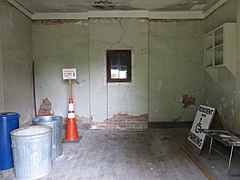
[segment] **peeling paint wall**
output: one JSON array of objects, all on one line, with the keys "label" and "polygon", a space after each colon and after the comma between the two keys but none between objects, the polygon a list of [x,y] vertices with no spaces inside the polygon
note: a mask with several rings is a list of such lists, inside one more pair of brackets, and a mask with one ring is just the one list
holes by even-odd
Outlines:
[{"label": "peeling paint wall", "polygon": [[[107,119],[118,113],[127,113],[130,115],[138,115],[148,113],[148,21],[144,19],[106,19],[91,19],[87,22],[60,22],[52,21],[46,22],[36,21],[33,25],[33,43],[35,66],[37,105],[39,108],[41,100],[47,96],[52,103],[53,114],[58,115],[67,116],[68,96],[68,82],[62,80],[62,68],[67,67],[77,67],[78,82],[73,82],[73,96],[76,115],[90,118],[96,122],[102,122]],[[132,67],[133,81],[130,83],[120,83],[106,84],[106,49],[132,49]]]},{"label": "peeling paint wall", "polygon": [[[149,25],[149,121],[154,122],[161,122],[192,121],[195,115],[197,107],[204,101],[204,88],[203,65],[203,22],[201,21],[156,21],[152,20]],[[186,94],[193,97],[196,99],[195,106],[191,106],[187,108],[183,108],[182,103],[182,96]]]},{"label": "peeling paint wall", "polygon": [[[110,118],[115,114],[122,113],[132,115],[140,115],[148,112],[148,38],[148,21],[144,19],[123,19],[108,18],[104,19],[91,19],[89,23],[89,37],[90,41],[89,43],[90,79],[91,113],[94,121],[101,121]],[[132,53],[132,82],[128,83],[106,83],[106,49],[130,49]]]},{"label": "peeling paint wall", "polygon": [[[206,95],[205,102],[206,104],[217,109],[220,115],[224,128],[234,130],[236,112],[235,108],[236,106],[235,102],[236,98],[236,79],[227,68],[223,67],[219,69],[218,76],[219,80],[218,82],[214,82],[206,71],[204,72],[205,76],[205,97]],[[204,20],[204,32],[206,33],[227,22],[237,22],[237,0],[230,0],[225,4]]]},{"label": "peeling paint wall", "polygon": [[[4,112],[4,85],[3,70],[3,59],[2,48],[2,44],[0,41],[0,112]],[[2,25],[0,22],[0,39],[2,39]]]},{"label": "peeling paint wall", "polygon": [[196,98],[195,97],[191,95],[189,96],[188,94],[184,94],[181,101],[183,105],[183,108],[188,108],[192,106],[195,106],[196,104]]},{"label": "peeling paint wall", "polygon": [[236,84],[235,101],[235,116],[236,114],[234,125],[234,130],[238,133],[240,133],[240,72],[240,50],[239,52],[240,46],[240,30],[239,32],[240,26],[240,2],[238,1],[236,2],[237,12],[237,44],[237,61],[236,65],[237,73]]},{"label": "peeling paint wall", "polygon": [[69,96],[68,85],[68,80],[63,80],[62,75],[62,68],[77,68],[77,80],[72,81],[74,107],[76,115],[81,116],[90,117],[89,90],[89,73],[88,50],[88,21],[48,21],[40,22],[37,21],[33,23],[33,50],[35,65],[36,93],[37,110],[40,107],[41,101],[46,96],[51,102],[54,115],[60,115],[67,118],[68,108],[68,100]]},{"label": "peeling paint wall", "polygon": [[31,20],[24,15],[15,8],[14,8],[6,2],[0,2],[0,24],[1,32],[0,39],[1,37],[0,46],[0,75],[1,73],[0,84],[1,89],[0,92],[0,111],[9,111],[18,112],[20,115],[20,125],[30,122],[33,116],[32,74],[32,24]]},{"label": "peeling paint wall", "polygon": [[213,30],[214,29],[226,22],[236,22],[237,20],[237,1],[239,0],[228,0],[226,3],[216,10],[214,12],[204,19],[204,32],[206,33]]},{"label": "peeling paint wall", "polygon": [[[52,103],[53,114],[67,116],[67,107],[68,89],[67,82],[62,81],[61,70],[64,67],[76,67],[80,84],[75,83],[73,87],[75,110],[75,114],[89,118],[94,122],[103,122],[108,119],[112,118],[115,114],[127,114],[130,116],[138,116],[142,114],[148,114],[148,120],[154,122],[165,121],[169,122],[182,121],[190,121],[194,118],[197,106],[204,101],[203,76],[203,21],[150,21],[146,19],[124,18],[94,18],[84,22],[77,22],[35,21],[33,27],[33,40],[34,56],[36,68],[36,79],[37,107],[39,107],[41,99],[47,96]],[[106,49],[132,49],[132,82],[128,83],[106,83]],[[183,109],[181,99],[186,94],[195,98],[196,104]]]},{"label": "peeling paint wall", "polygon": [[220,70],[219,68],[219,81],[218,83],[214,83],[211,78],[208,74],[205,74],[205,79],[206,99],[206,104],[212,107],[215,107],[218,111],[223,124],[224,128],[229,129],[233,129],[234,127],[235,111],[235,99],[236,81],[230,71],[225,68],[221,68]]},{"label": "peeling paint wall", "polygon": [[[76,116],[99,122],[112,118],[116,114],[127,114],[131,117],[136,117],[146,113],[149,122],[167,122],[190,121],[194,118],[198,105],[204,103],[215,108],[219,111],[225,129],[234,129],[240,131],[240,53],[237,51],[237,79],[233,76],[229,70],[223,67],[219,69],[219,82],[213,82],[209,75],[203,70],[203,35],[226,22],[237,22],[238,30],[240,26],[240,3],[236,0],[230,0],[203,21],[195,20],[154,20],[127,18],[100,18],[85,20],[46,20],[33,22],[5,1],[0,2],[0,88],[0,111],[15,111],[21,113],[21,125],[31,121],[33,114],[32,76],[32,63],[34,59],[36,82],[36,95],[37,109],[43,99],[47,96],[52,103],[53,114],[67,117],[68,101],[68,82],[62,79],[62,68],[76,67],[78,79],[73,82],[73,96]],[[106,84],[106,64],[105,53],[106,49],[132,49],[133,81],[130,83],[122,83]],[[196,101],[188,103],[189,98],[183,98],[184,94]],[[240,43],[240,36],[238,31],[237,47]],[[186,104],[186,109],[182,106]]]}]

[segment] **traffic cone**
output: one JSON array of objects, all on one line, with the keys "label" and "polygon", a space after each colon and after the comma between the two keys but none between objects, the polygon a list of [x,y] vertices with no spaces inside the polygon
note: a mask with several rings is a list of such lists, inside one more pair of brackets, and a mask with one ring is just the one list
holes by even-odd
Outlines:
[{"label": "traffic cone", "polygon": [[71,143],[70,142],[76,143],[80,141],[81,137],[79,139],[76,123],[74,109],[73,103],[73,99],[71,98],[69,98],[69,103],[68,116],[66,132],[66,136],[64,140],[62,141],[67,143]]}]

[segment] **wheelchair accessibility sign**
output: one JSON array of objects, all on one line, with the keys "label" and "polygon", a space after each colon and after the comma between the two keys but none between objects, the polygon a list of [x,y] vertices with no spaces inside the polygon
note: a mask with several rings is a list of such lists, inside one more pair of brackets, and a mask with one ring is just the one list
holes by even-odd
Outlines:
[{"label": "wheelchair accessibility sign", "polygon": [[200,105],[197,112],[194,120],[190,131],[188,136],[188,140],[191,142],[201,150],[202,149],[205,138],[206,135],[200,130],[203,129],[209,129],[210,126],[212,122],[212,120],[215,114],[215,108],[205,106],[201,105]]}]

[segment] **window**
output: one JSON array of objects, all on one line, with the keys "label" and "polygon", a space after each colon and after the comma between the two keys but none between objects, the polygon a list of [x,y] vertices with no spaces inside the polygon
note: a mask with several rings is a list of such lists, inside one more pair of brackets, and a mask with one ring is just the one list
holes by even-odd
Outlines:
[{"label": "window", "polygon": [[106,54],[107,58],[107,82],[131,82],[131,50],[107,50]]}]

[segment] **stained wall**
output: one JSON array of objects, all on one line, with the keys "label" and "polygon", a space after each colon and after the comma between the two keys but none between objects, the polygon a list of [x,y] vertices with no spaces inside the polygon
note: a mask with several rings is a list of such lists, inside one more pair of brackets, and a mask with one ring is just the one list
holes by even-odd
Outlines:
[{"label": "stained wall", "polygon": [[[160,121],[166,122],[167,121],[173,122],[186,121],[192,121],[195,115],[197,107],[204,101],[204,89],[203,66],[203,21],[193,21],[189,20],[183,21],[177,21],[173,20],[169,21],[160,21],[152,20],[149,25],[149,121],[157,122]],[[194,100],[188,105],[184,107],[183,101],[183,97]]]},{"label": "stained wall", "polygon": [[89,83],[90,74],[89,76],[88,45],[88,22],[82,21],[45,21],[41,22],[38,21],[33,23],[33,52],[35,67],[36,101],[37,109],[39,108],[42,101],[46,96],[52,104],[52,110],[54,115],[59,115],[67,118],[68,109],[69,87],[69,80],[63,80],[62,68],[77,68],[77,80],[72,80],[72,95],[74,102],[76,115],[90,118]]},{"label": "stained wall", "polygon": [[[122,114],[135,115],[148,114],[148,20],[142,19],[104,19],[100,20],[96,19],[91,19],[89,23],[89,46],[90,78],[90,87],[91,111],[94,121],[101,121],[113,117],[114,114]],[[132,56],[132,82],[128,83],[107,83],[106,78],[106,49],[127,49],[131,50]]]},{"label": "stained wall", "polygon": [[[47,97],[52,103],[55,114],[66,116],[67,112],[68,86],[67,82],[62,80],[62,68],[67,67],[77,67],[78,79],[73,85],[73,95],[75,102],[75,111],[78,116],[83,116],[90,119],[95,122],[102,122],[112,119],[118,115],[137,117],[141,118],[146,116],[148,121],[154,122],[165,121],[163,122],[190,121],[193,119],[197,106],[203,102],[204,95],[203,72],[203,22],[187,20],[185,21],[150,21],[147,19],[125,18],[93,18],[85,22],[53,21],[37,21],[33,23],[33,47],[36,72],[36,82],[37,106],[39,107],[42,98]],[[106,49],[130,49],[132,52],[132,82],[128,83],[107,83],[106,78]],[[185,109],[181,101],[184,95],[195,100]]]},{"label": "stained wall", "polygon": [[32,24],[31,20],[24,15],[19,11],[6,2],[0,2],[0,39],[1,37],[0,46],[0,111],[17,112],[21,115],[20,124],[24,124],[30,122],[33,116],[33,102],[32,79]]},{"label": "stained wall", "polygon": [[[204,70],[205,92],[205,104],[216,108],[221,118],[224,128],[229,129],[235,129],[236,109],[236,94],[237,96],[236,88],[236,84],[237,80],[234,74],[232,74],[226,67],[218,68],[218,80],[214,81],[208,73]],[[207,33],[227,22],[232,22],[237,23],[237,1],[232,0],[229,1],[212,14],[205,18],[204,23],[204,33]],[[233,59],[229,61],[237,61]],[[232,42],[235,43],[237,42]]]},{"label": "stained wall", "polygon": [[[235,0],[231,0],[211,14],[204,21],[196,20],[155,20],[131,18],[91,18],[87,20],[60,20],[32,21],[7,3],[1,1],[0,46],[0,111],[18,111],[21,115],[21,123],[30,122],[34,114],[32,78],[32,65],[34,61],[36,94],[36,105],[38,109],[43,98],[47,96],[52,103],[53,111],[55,115],[67,116],[68,100],[68,81],[62,80],[62,69],[76,67],[78,79],[73,82],[73,95],[76,115],[97,122],[103,122],[119,116],[146,118],[150,122],[170,122],[189,121],[193,120],[198,104],[204,104],[217,108],[226,129],[239,129],[239,117],[239,67],[235,76],[226,67],[219,68],[218,82],[213,81],[210,75],[203,69],[203,35],[226,22],[236,22],[239,27],[239,3]],[[106,83],[106,58],[105,54],[107,49],[132,49],[132,55],[133,79],[131,83]],[[236,63],[239,64],[239,53],[237,53]],[[239,47],[239,37],[236,41]],[[184,103],[189,100],[189,105]]]}]

